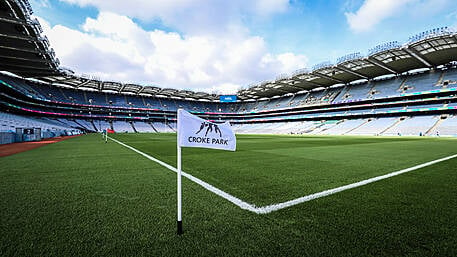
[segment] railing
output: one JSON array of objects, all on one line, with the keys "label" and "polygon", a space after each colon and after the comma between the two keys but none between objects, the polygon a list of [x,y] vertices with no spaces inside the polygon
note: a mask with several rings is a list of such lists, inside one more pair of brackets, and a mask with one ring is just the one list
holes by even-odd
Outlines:
[{"label": "railing", "polygon": [[303,69],[299,69],[293,72],[292,73],[293,76],[301,75],[309,73],[309,70],[306,68],[301,68]]},{"label": "railing", "polygon": [[330,61],[326,61],[326,62],[319,63],[315,65],[312,67],[312,71],[314,71],[325,68],[330,67],[334,66],[333,65]]},{"label": "railing", "polygon": [[28,0],[15,0],[18,5],[23,11],[24,15],[28,18],[29,18],[29,16],[33,14],[33,11],[31,6]]},{"label": "railing", "polygon": [[364,56],[359,52],[354,53],[348,54],[338,58],[337,60],[337,64],[338,64],[348,61],[362,58]]},{"label": "railing", "polygon": [[377,53],[392,49],[401,47],[401,44],[397,41],[392,41],[390,42],[384,43],[376,46],[368,50],[368,55],[373,55]]},{"label": "railing", "polygon": [[449,35],[453,33],[452,29],[451,29],[447,27],[440,27],[442,28],[437,28],[425,31],[410,37],[408,41],[408,43],[412,43],[423,40],[424,39],[437,36],[445,35]]}]

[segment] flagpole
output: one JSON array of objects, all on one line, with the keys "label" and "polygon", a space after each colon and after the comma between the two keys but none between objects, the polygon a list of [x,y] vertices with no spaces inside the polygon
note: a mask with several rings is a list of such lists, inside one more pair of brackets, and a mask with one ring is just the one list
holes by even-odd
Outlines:
[{"label": "flagpole", "polygon": [[181,191],[182,193],[181,186],[181,169],[182,171],[181,162],[181,147],[179,143],[179,139],[180,119],[179,109],[178,108],[177,117],[177,234],[179,235],[183,234],[182,223],[182,215],[181,211],[182,207],[182,198]]}]

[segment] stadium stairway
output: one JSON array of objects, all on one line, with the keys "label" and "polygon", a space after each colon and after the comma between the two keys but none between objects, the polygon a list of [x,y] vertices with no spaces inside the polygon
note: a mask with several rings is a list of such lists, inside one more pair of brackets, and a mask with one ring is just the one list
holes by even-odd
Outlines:
[{"label": "stadium stairway", "polygon": [[314,126],[311,126],[306,129],[300,132],[303,133],[313,133],[311,132],[316,131],[321,127],[325,125],[325,123],[321,123],[317,125],[314,122]]},{"label": "stadium stairway", "polygon": [[436,129],[447,117],[448,119],[448,115],[442,115],[444,116],[439,116],[438,119],[434,125],[425,132],[425,135],[430,135],[430,133]]},{"label": "stadium stairway", "polygon": [[62,126],[66,126],[69,124],[61,120],[57,119],[53,119],[49,118],[48,120],[53,120],[57,122]]},{"label": "stadium stairway", "polygon": [[131,122],[129,122],[132,128],[135,133],[139,133],[135,127],[133,123],[134,122],[129,121]]},{"label": "stadium stairway", "polygon": [[344,122],[343,120],[339,120],[337,121],[326,121],[324,125],[319,127],[319,129],[314,129],[312,133],[315,134],[325,134],[325,130],[326,131],[333,128],[342,122]]},{"label": "stadium stairway", "polygon": [[153,129],[156,133],[159,133],[159,131],[154,127],[152,123],[148,122],[148,123]]},{"label": "stadium stairway", "polygon": [[337,126],[341,123],[345,121],[343,120],[339,120],[335,123],[333,123],[335,124],[331,127],[324,130],[327,130],[331,129]]},{"label": "stadium stairway", "polygon": [[443,84],[444,76],[444,72],[441,72],[441,73],[438,80],[435,85],[436,86],[442,86]]},{"label": "stadium stairway", "polygon": [[379,133],[381,135],[388,131],[389,130],[396,126],[401,122],[406,119],[405,117],[401,117],[391,125]]},{"label": "stadium stairway", "polygon": [[316,133],[316,130],[313,131],[313,135],[314,133],[316,134],[330,134],[328,133],[329,129],[330,131],[340,124],[344,122],[344,120],[340,120],[336,121],[327,121],[328,126],[326,126],[320,127],[320,131],[319,131]]},{"label": "stadium stairway", "polygon": [[176,132],[176,130],[168,123],[165,124],[174,132]]},{"label": "stadium stairway", "polygon": [[438,131],[440,135],[457,136],[457,116],[453,115],[449,115],[446,119],[442,119],[442,122],[435,128],[430,131],[430,135],[436,135]]},{"label": "stadium stairway", "polygon": [[86,130],[91,130],[87,128],[82,124],[80,123],[76,120],[71,120],[78,125],[80,125],[78,126]]},{"label": "stadium stairway", "polygon": [[98,130],[93,121],[92,119],[90,122],[96,132],[98,131]]},{"label": "stadium stairway", "polygon": [[404,78],[400,85],[396,91],[398,92],[402,92],[405,85],[407,81],[407,78]]},{"label": "stadium stairway", "polygon": [[367,120],[366,120],[357,126],[343,133],[342,135],[345,135],[361,127],[369,122],[368,118]]}]

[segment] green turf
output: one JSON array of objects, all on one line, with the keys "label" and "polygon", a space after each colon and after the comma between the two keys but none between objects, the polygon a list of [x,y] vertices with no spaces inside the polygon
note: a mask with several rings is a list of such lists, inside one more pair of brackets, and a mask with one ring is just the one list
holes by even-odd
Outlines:
[{"label": "green turf", "polygon": [[[99,135],[90,135],[72,139],[0,159],[0,256],[278,256],[457,256],[457,158],[365,186],[346,191],[265,215],[258,215],[243,210],[186,179],[183,180],[183,216],[185,233],[182,237],[175,236],[176,194],[176,175],[165,168],[114,142],[103,143]],[[238,151],[234,152],[200,149],[183,149],[183,167],[185,171],[246,201],[259,205],[272,204],[322,190],[386,173],[457,153],[455,139],[347,137],[238,136]],[[135,135],[119,134],[116,138],[174,166],[176,159],[175,136],[150,134]]]},{"label": "green turf", "polygon": [[[432,139],[417,138],[351,137],[258,136],[238,135],[237,152],[195,148],[182,148],[182,160],[183,170],[201,179],[248,202],[261,206],[277,203],[381,175],[447,156],[457,154],[456,144],[457,140],[436,138]],[[176,167],[176,134],[119,134],[114,137],[125,143],[172,165]]]}]

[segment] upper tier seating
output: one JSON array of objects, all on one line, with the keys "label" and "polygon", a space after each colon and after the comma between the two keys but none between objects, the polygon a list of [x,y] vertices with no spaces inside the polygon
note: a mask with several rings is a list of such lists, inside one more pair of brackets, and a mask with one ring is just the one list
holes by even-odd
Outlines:
[{"label": "upper tier seating", "polygon": [[260,100],[247,102],[227,103],[220,103],[173,99],[119,94],[94,91],[86,91],[39,84],[0,74],[0,79],[25,94],[35,98],[47,99],[53,101],[92,105],[98,105],[110,107],[159,109],[170,111],[174,111],[181,107],[191,111],[200,112],[247,113],[245,112],[259,111],[329,103],[350,102],[361,100],[385,98],[405,94],[439,89],[447,87],[457,87],[457,69],[453,68],[444,71],[438,70],[380,80],[359,84],[335,87],[279,97],[268,100]]}]

